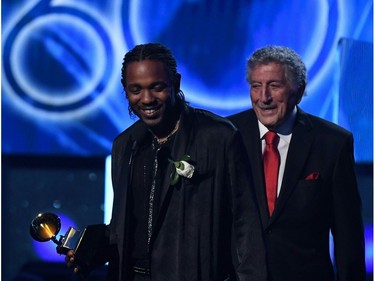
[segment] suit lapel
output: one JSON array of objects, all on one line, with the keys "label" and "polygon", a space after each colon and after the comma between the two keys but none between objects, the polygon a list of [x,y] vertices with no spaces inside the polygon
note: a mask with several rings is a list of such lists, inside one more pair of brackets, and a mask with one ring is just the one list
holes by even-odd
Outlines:
[{"label": "suit lapel", "polygon": [[[110,234],[110,241],[117,239],[119,242],[118,248],[120,257],[120,264],[127,264],[128,250],[131,247],[130,242],[129,235],[130,228],[128,223],[130,214],[128,208],[128,197],[133,169],[132,163],[138,147],[137,143],[146,130],[141,125],[136,125],[132,132],[129,140],[122,143],[116,149],[113,153],[113,155],[118,155],[119,159],[113,158],[112,161],[114,161],[112,168],[117,171],[112,174],[116,176],[114,179],[114,187],[117,187],[113,209],[117,210],[112,217],[111,223],[113,228]],[[128,237],[125,239],[118,239],[118,235]]]},{"label": "suit lapel", "polygon": [[[171,153],[171,158],[176,161],[181,159],[183,155],[187,153],[187,148],[189,137],[191,134],[191,118],[185,118],[188,113],[184,112],[181,114],[180,127],[176,134]],[[162,205],[169,189],[174,188],[170,184],[171,179],[170,178],[171,174],[175,168],[173,164],[169,163],[167,168],[167,172],[164,176],[163,181],[163,185],[161,190],[161,194],[160,201]]]},{"label": "suit lapel", "polygon": [[119,160],[116,160],[115,168],[120,172],[116,173],[116,178],[113,180],[116,182],[115,186],[120,186],[123,188],[119,188],[115,191],[118,193],[117,197],[121,198],[120,202],[122,202],[118,208],[123,208],[123,212],[117,212],[121,214],[126,212],[127,198],[129,190],[129,187],[131,183],[133,174],[133,165],[132,165],[135,155],[137,152],[139,143],[145,135],[147,131],[145,125],[139,121],[134,127],[131,133],[128,141],[123,146],[119,147],[120,150],[113,154],[119,155]]},{"label": "suit lapel", "polygon": [[261,144],[259,131],[257,118],[254,111],[250,110],[246,116],[242,120],[243,123],[241,124],[240,128],[242,128],[241,133],[243,136],[244,142],[250,159],[252,173],[255,192],[256,197],[260,213],[261,220],[263,226],[267,226],[269,219],[268,209],[266,197],[264,178],[263,170],[262,157]]},{"label": "suit lapel", "polygon": [[[174,160],[179,160],[182,156],[188,152],[188,146],[190,137],[193,133],[191,128],[192,118],[188,118],[186,117],[191,109],[189,108],[184,112],[182,113],[180,121],[180,127],[176,134],[171,153],[171,158]],[[153,235],[152,242],[154,238],[162,222],[169,205],[169,203],[173,190],[177,186],[171,186],[170,183],[171,181],[170,176],[175,168],[173,164],[169,163],[166,169],[166,173],[163,177],[163,183],[161,187],[160,196],[160,210],[157,218],[155,222],[155,227],[153,231]]]},{"label": "suit lapel", "polygon": [[275,210],[271,218],[270,223],[274,221],[282,211],[290,195],[297,184],[297,182],[300,178],[300,175],[308,158],[310,149],[312,144],[314,140],[312,125],[307,116],[303,111],[298,108],[297,117],[288,151],[282,185],[279,196],[276,203]]}]

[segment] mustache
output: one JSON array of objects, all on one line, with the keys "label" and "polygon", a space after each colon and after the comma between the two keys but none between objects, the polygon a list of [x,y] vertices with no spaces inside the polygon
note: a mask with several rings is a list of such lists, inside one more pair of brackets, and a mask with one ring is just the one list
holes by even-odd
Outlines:
[{"label": "mustache", "polygon": [[277,105],[273,104],[258,104],[258,107],[263,110],[273,109],[277,107]]}]

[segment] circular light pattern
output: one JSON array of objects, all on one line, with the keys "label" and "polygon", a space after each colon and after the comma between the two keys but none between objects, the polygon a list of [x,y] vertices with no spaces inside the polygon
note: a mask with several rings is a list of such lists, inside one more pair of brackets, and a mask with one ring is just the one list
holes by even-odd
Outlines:
[{"label": "circular light pattern", "polygon": [[[273,1],[242,1],[227,3],[218,1],[208,10],[204,1],[171,1],[167,3],[163,1],[141,0],[123,1],[124,37],[134,45],[139,43],[161,41],[171,48],[176,57],[182,77],[183,89],[189,102],[198,107],[206,108],[222,114],[243,110],[251,105],[248,94],[248,86],[245,82],[245,63],[248,56],[256,49],[266,45],[272,44],[289,46],[301,54],[309,71],[309,87],[325,83],[321,80],[329,79],[331,75],[319,75],[319,71],[332,68],[333,60],[332,53],[336,52],[338,36],[342,25],[342,21],[339,1],[329,1],[325,0],[298,2],[284,2],[273,5]],[[176,40],[175,30],[184,35]],[[156,22],[153,18],[163,19]],[[149,17],[149,21],[141,20]]]},{"label": "circular light pattern", "polygon": [[[15,79],[19,86],[34,103],[38,103],[53,107],[69,106],[87,99],[99,83],[106,67],[106,52],[100,38],[94,28],[81,19],[74,16],[68,15],[51,14],[37,19],[21,30],[15,41],[11,54],[11,65]],[[45,65],[52,67],[41,72],[47,76],[37,78],[31,70],[41,67],[37,65],[39,58],[29,59],[33,45],[43,48]],[[79,42],[71,42],[71,33],[75,33],[74,36],[80,38]],[[47,82],[56,81],[55,85],[46,86]],[[52,73],[47,72],[51,69],[57,69]],[[56,72],[65,76],[56,76]],[[59,80],[66,82],[59,84]],[[91,59],[95,57],[94,64]],[[57,68],[61,68],[60,72]]]},{"label": "circular light pattern", "polygon": [[[339,114],[338,95],[338,43],[344,35],[360,34],[366,20],[356,22],[358,17],[366,16],[372,5],[371,1],[317,0],[279,2],[259,0],[213,1],[208,8],[206,1],[193,1],[115,0],[110,2],[96,1],[46,0],[27,1],[26,8],[8,4],[17,8],[4,21],[6,27],[3,36],[3,103],[11,120],[4,125],[19,133],[3,146],[7,152],[57,153],[100,154],[110,153],[112,137],[134,122],[127,115],[126,102],[120,80],[122,56],[136,44],[150,42],[161,42],[171,49],[177,60],[182,77],[181,85],[187,100],[191,105],[209,110],[220,115],[226,116],[250,107],[249,88],[245,80],[245,64],[248,57],[255,49],[270,44],[285,45],[295,49],[307,64],[309,80],[307,91],[309,99],[303,98],[302,105],[305,110],[335,122]],[[25,128],[39,132],[34,143],[49,141],[50,147],[32,147],[23,134]],[[53,122],[48,124],[58,126],[45,126],[45,120]]]},{"label": "circular light pattern", "polygon": [[[66,6],[49,5],[48,1],[42,1],[25,14],[21,15],[19,21],[9,28],[9,33],[4,36],[3,58],[4,58],[3,70],[5,81],[4,86],[6,94],[11,96],[12,103],[34,116],[41,116],[53,119],[73,118],[88,112],[100,103],[108,85],[112,79],[114,53],[112,40],[109,31],[102,22],[102,19],[95,14],[90,12],[90,8],[83,10],[74,7]],[[40,48],[32,53],[33,48]],[[43,68],[39,65],[41,60]]]}]

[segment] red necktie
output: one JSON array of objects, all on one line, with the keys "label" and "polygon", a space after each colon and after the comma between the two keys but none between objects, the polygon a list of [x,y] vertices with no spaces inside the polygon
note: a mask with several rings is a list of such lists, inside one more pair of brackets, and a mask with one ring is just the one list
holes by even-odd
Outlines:
[{"label": "red necktie", "polygon": [[279,137],[276,133],[272,131],[268,131],[264,137],[266,144],[263,156],[264,171],[265,177],[266,189],[267,199],[270,217],[272,215],[274,208],[276,200],[277,194],[278,170],[279,170],[280,158],[279,153],[277,148]]}]

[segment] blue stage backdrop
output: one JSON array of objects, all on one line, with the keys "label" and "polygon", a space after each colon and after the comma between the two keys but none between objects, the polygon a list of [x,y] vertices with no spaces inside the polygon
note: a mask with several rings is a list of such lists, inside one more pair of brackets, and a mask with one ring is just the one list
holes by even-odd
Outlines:
[{"label": "blue stage backdrop", "polygon": [[113,138],[134,122],[128,115],[128,106],[120,81],[121,62],[124,54],[138,43],[159,42],[168,46],[175,55],[182,78],[182,88],[188,101],[194,106],[210,110],[224,116],[250,108],[249,88],[245,80],[246,60],[253,51],[266,45],[283,45],[293,48],[301,55],[307,66],[309,78],[306,96],[300,105],[304,110],[339,124],[353,132],[360,190],[363,201],[366,236],[366,264],[371,280],[373,268],[373,179],[372,174],[373,152],[373,0],[293,0],[287,1],[265,0],[54,0],[2,0],[2,106],[1,111],[3,167],[2,188],[2,238],[2,280],[10,281],[24,263],[31,261],[63,261],[63,257],[56,255],[54,243],[33,243],[27,232],[30,221],[38,211],[54,211],[62,218],[64,226],[76,225],[81,228],[90,223],[101,223],[104,214],[107,223],[111,207],[110,183],[105,175],[104,160],[110,152]]},{"label": "blue stage backdrop", "polygon": [[[356,161],[361,162],[372,162],[372,139],[363,139],[363,132],[372,131],[372,91],[373,2],[369,0],[308,0],[304,1],[238,0],[234,1],[218,0],[128,0],[101,1],[97,0],[3,0],[2,5],[2,129],[3,134],[2,151],[7,154],[60,155],[87,156],[109,154],[113,137],[134,122],[128,117],[127,104],[120,83],[120,69],[123,55],[137,43],[160,42],[170,47],[177,59],[182,77],[182,87],[187,99],[192,105],[210,110],[224,116],[249,108],[248,86],[245,81],[245,64],[248,57],[255,49],[270,44],[286,45],[294,49],[302,56],[308,67],[309,83],[306,96],[301,105],[307,111],[341,124],[354,132],[356,140]],[[345,64],[354,60],[356,64]]]}]

